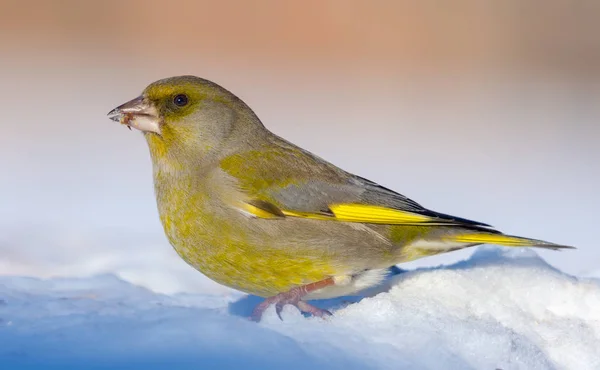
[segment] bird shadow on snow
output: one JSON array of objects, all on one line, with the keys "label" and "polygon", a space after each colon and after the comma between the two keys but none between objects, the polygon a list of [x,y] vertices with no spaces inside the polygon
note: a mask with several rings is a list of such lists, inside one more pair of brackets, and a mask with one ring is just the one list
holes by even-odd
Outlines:
[{"label": "bird shadow on snow", "polygon": [[[384,281],[379,286],[362,292],[358,295],[354,296],[345,296],[329,299],[310,301],[311,304],[320,308],[332,311],[342,308],[350,304],[356,303],[365,297],[374,295],[372,291],[374,288],[378,293],[382,291],[381,287],[385,286],[386,282],[390,282],[395,276],[407,272],[397,266],[393,266],[388,269],[388,273]],[[247,295],[229,304],[228,311],[231,315],[243,317],[249,317],[251,314],[255,306],[262,302],[264,298],[252,295]]]},{"label": "bird shadow on snow", "polygon": [[[345,296],[329,299],[310,301],[311,304],[334,313],[337,310],[358,302],[365,298],[372,297],[380,293],[387,292],[394,286],[402,283],[405,278],[419,274],[426,274],[433,271],[442,270],[466,270],[475,268],[505,265],[508,261],[512,266],[529,267],[544,267],[561,274],[565,274],[544,261],[534,251],[524,248],[514,249],[506,247],[499,247],[483,246],[476,249],[471,257],[453,264],[419,268],[412,270],[405,270],[397,266],[390,267],[386,278],[377,286],[365,290],[354,296]],[[256,305],[262,302],[264,298],[252,295],[248,295],[228,304],[228,313],[234,316],[249,317]]]}]

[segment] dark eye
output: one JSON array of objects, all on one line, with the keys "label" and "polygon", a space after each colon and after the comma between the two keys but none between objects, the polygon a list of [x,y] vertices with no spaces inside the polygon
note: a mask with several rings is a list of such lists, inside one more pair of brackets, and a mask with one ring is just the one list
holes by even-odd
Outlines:
[{"label": "dark eye", "polygon": [[173,101],[176,106],[181,107],[186,106],[188,103],[188,97],[184,94],[179,94],[174,97]]}]

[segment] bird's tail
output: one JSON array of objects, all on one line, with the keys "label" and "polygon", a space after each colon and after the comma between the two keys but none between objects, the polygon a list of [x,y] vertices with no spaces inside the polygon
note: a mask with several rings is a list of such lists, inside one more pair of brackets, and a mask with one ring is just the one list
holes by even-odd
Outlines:
[{"label": "bird's tail", "polygon": [[562,245],[540,240],[533,239],[490,232],[491,233],[481,232],[466,232],[464,233],[459,233],[452,235],[448,235],[445,239],[452,242],[463,243],[471,245],[480,244],[493,244],[511,247],[535,247],[555,250],[566,249],[572,249],[575,247]]}]

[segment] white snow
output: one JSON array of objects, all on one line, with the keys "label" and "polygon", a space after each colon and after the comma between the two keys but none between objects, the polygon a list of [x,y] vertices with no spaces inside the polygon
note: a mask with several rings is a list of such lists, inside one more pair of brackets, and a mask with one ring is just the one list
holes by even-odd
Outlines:
[{"label": "white snow", "polygon": [[113,368],[176,369],[188,368],[335,369],[590,369],[600,369],[600,280],[571,277],[549,266],[533,250],[488,248],[481,248],[469,259],[450,266],[409,271],[391,278],[378,290],[354,304],[342,299],[315,302],[335,312],[330,319],[304,318],[294,307],[285,307],[282,322],[271,308],[259,325],[244,318],[260,299],[229,291],[164,295],[128,283],[112,275],[102,275],[90,278],[62,278],[44,279],[8,276],[0,277],[0,368],[88,369]]}]

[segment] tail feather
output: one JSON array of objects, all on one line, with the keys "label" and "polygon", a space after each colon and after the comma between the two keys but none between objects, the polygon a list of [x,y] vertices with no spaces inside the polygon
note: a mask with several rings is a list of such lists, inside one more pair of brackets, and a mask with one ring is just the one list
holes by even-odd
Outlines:
[{"label": "tail feather", "polygon": [[463,233],[454,235],[448,237],[448,240],[455,242],[471,244],[493,244],[512,247],[535,247],[555,250],[566,249],[574,249],[574,247],[552,243],[540,240],[502,234],[482,233]]}]

